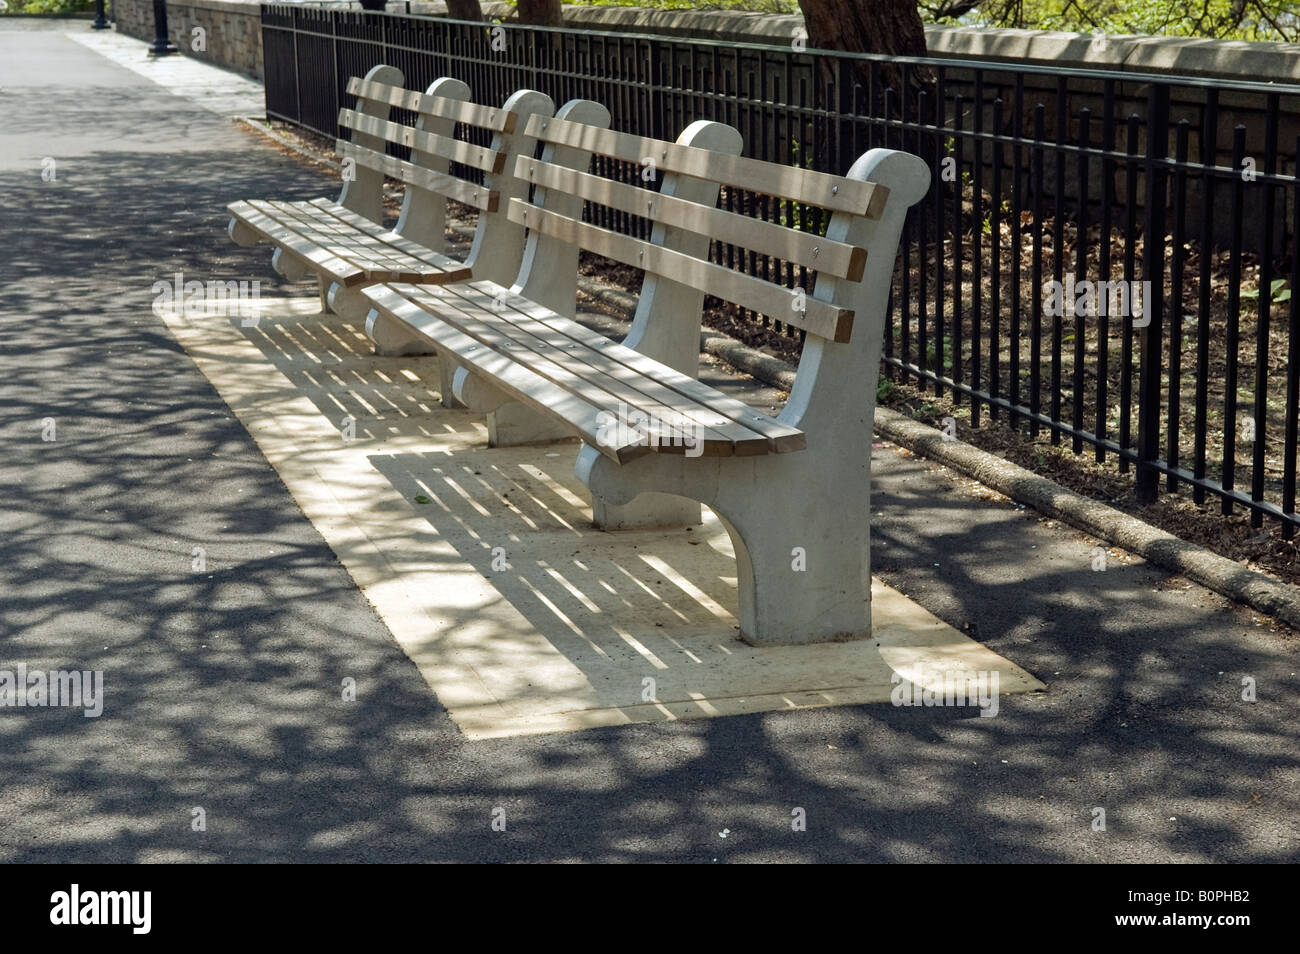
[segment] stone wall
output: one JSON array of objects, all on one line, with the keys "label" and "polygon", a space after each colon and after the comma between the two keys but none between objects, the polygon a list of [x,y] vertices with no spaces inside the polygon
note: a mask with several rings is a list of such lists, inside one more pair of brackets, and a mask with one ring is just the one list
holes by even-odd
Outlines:
[{"label": "stone wall", "polygon": [[[168,33],[171,42],[184,53],[257,79],[263,77],[260,4],[249,0],[167,0]],[[110,0],[117,22],[118,32],[151,42],[155,36],[155,20],[152,0]],[[193,32],[196,27],[203,28],[204,51],[195,51],[195,36]]]}]

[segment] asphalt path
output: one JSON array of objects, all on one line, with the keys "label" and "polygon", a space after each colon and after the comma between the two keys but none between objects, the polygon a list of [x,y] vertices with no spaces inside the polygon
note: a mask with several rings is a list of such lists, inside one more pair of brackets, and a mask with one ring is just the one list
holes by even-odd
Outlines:
[{"label": "asphalt path", "polygon": [[[1123,862],[1300,860],[1297,637],[1136,559],[1095,570],[1095,543],[889,446],[877,446],[874,570],[889,583],[1045,681],[1048,693],[1003,699],[996,719],[957,709],[874,706],[812,710],[470,743],[464,739],[220,398],[149,307],[155,280],[261,279],[265,294],[303,293],[275,284],[266,249],[240,250],[225,237],[225,202],[255,196],[303,198],[332,193],[338,184],[242,130],[64,37],[88,24],[69,21],[0,34],[0,668],[104,670],[105,711],[93,720],[70,708],[0,709],[0,861],[700,861]],[[345,675],[358,679],[358,700],[344,703],[337,688]],[[806,831],[791,830],[793,809],[806,810]],[[204,547],[207,572],[194,572],[194,547]],[[491,828],[494,808],[505,808],[506,831]],[[1254,680],[1255,702],[1243,701],[1243,679]]]}]

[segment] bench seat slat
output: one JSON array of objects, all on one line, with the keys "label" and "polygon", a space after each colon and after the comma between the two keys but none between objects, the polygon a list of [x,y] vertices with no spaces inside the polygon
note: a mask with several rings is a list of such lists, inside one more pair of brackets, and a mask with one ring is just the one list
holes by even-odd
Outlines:
[{"label": "bench seat slat", "polygon": [[326,211],[330,214],[361,231],[380,239],[387,244],[406,252],[418,259],[443,267],[461,268],[463,263],[449,256],[431,250],[420,244],[366,218],[327,198],[310,199],[310,204]]},{"label": "bench seat slat", "polygon": [[878,218],[883,212],[889,189],[878,184],[652,139],[552,118],[531,116],[527,125],[527,134],[544,142],[565,144],[591,150],[599,154],[636,164],[652,161],[659,170],[705,179],[733,187],[814,205],[830,210]]},{"label": "bench seat slat", "polygon": [[720,242],[730,244],[852,281],[860,281],[867,261],[865,249],[726,210],[689,201],[521,155],[516,158],[515,175],[536,185],[578,195],[589,201],[709,237]]},{"label": "bench seat slat", "polygon": [[508,355],[498,352],[427,312],[392,285],[382,284],[365,289],[364,294],[374,305],[428,338],[438,348],[456,356],[457,361],[491,378],[494,384],[520,402],[556,417],[577,436],[623,464],[653,451],[651,447],[641,442],[621,446],[601,445],[600,438],[602,408],[588,403],[572,392],[553,384],[520,364]]},{"label": "bench seat slat", "polygon": [[451,175],[420,167],[414,164],[360,145],[341,139],[336,142],[336,154],[342,157],[354,159],[358,164],[383,173],[406,183],[438,193],[487,212],[495,212],[499,201],[498,192]]},{"label": "bench seat slat", "polygon": [[496,151],[461,140],[421,130],[402,124],[363,114],[344,108],[339,112],[339,124],[344,127],[365,134],[381,137],[392,143],[415,148],[488,173],[496,174],[502,171],[506,158],[504,152]]},{"label": "bench seat slat", "polygon": [[[487,325],[492,332],[527,347],[531,352],[600,387],[611,396],[603,405],[608,408],[615,400],[670,424],[690,422],[703,441],[704,454],[750,456],[767,452],[769,442],[763,435],[694,400],[689,399],[647,375],[635,372],[571,332],[581,326],[517,296],[507,296],[499,286],[483,284],[440,288],[402,288],[415,303],[484,342],[479,325]],[[550,378],[536,358],[519,359]],[[476,320],[475,326],[464,323],[463,315]],[[668,446],[664,452],[678,452],[678,447]],[[543,321],[533,315],[545,314],[550,320]],[[551,379],[565,387],[565,381]]]},{"label": "bench seat slat", "polygon": [[350,222],[354,214],[327,199],[305,202],[254,200],[231,204],[229,211],[270,240],[284,244],[293,252],[308,261],[315,268],[346,287],[353,287],[367,282],[392,281],[435,283],[467,280],[472,271],[455,259],[427,250],[358,216]]},{"label": "bench seat slat", "polygon": [[309,203],[297,203],[273,200],[262,202],[266,212],[292,224],[307,238],[368,270],[391,270],[420,264],[405,254],[396,255],[368,233],[359,232],[319,207]]},{"label": "bench seat slat", "polygon": [[[612,410],[618,399],[647,413],[665,407],[726,437],[725,441],[713,441],[704,433],[703,452],[711,457],[730,452],[738,456],[799,451],[808,446],[803,432],[581,325],[516,296],[505,295],[500,313],[494,308],[503,290],[494,285],[482,283],[435,289],[422,286],[386,285],[369,288],[364,294],[398,319],[427,335],[423,325],[431,321],[455,325],[461,320],[447,312],[465,310],[451,301],[453,295],[473,304],[482,319],[504,326],[529,329],[538,353],[560,360],[549,351],[570,342],[582,346],[573,350],[573,358],[602,373],[602,383],[614,393],[597,410]],[[583,437],[604,454],[621,461],[627,459],[605,447],[599,447],[594,432]],[[657,452],[681,453],[680,447],[651,448]],[[568,366],[584,373],[576,363]]]},{"label": "bench seat slat", "polygon": [[[645,432],[652,437],[667,436],[675,418],[663,414],[669,410],[648,400],[641,394],[600,373],[564,348],[552,349],[505,321],[455,295],[443,295],[435,305],[439,320],[456,328],[485,346],[508,357],[540,378],[573,393],[592,406],[613,414],[622,404],[630,409],[643,411],[655,420],[668,422],[663,431],[647,424]],[[702,452],[708,456],[732,456],[733,445],[730,439],[706,427],[698,429]],[[682,453],[686,449],[675,441],[672,445],[655,440],[651,447],[658,452]],[[416,288],[395,286],[410,297]]]},{"label": "bench seat slat", "polygon": [[[420,282],[449,280],[446,269],[429,263],[425,258],[395,247],[370,231],[361,231],[313,203],[266,202],[266,206],[280,217],[297,222],[299,231],[311,240],[363,268],[368,281],[399,281]],[[459,266],[461,276],[468,275],[469,270]]]},{"label": "bench seat slat", "polygon": [[[501,319],[538,342],[544,354],[557,348],[564,348],[587,367],[598,371],[604,383],[630,406],[663,415],[663,411],[692,422],[730,444],[734,456],[753,456],[768,452],[770,442],[761,432],[718,411],[711,404],[687,396],[660,382],[656,376],[632,369],[605,351],[604,345],[614,343],[602,336],[597,342],[583,326],[523,298],[507,294],[502,302]],[[464,297],[486,294],[471,285],[461,285],[455,290]],[[706,454],[714,442],[710,437],[706,442]]]},{"label": "bench seat slat", "polygon": [[229,213],[267,240],[281,246],[325,273],[341,284],[348,287],[362,284],[365,279],[365,270],[353,262],[340,257],[329,250],[318,245],[302,234],[293,222],[287,223],[265,209],[255,200],[244,200],[231,203],[226,207]]},{"label": "bench seat slat", "polygon": [[510,111],[427,94],[358,77],[351,77],[347,85],[347,92],[362,98],[378,101],[415,112],[422,112],[441,118],[448,119],[496,132],[508,134],[514,132],[519,117]]},{"label": "bench seat slat", "polygon": [[847,342],[850,338],[853,316],[852,311],[804,294],[804,311],[794,311],[795,293],[775,284],[654,244],[545,210],[520,199],[511,199],[507,211],[509,218],[530,228],[629,265],[695,288],[836,342]]},{"label": "bench seat slat", "polygon": [[[585,326],[527,302],[517,296],[508,296],[507,302],[534,318],[625,367],[635,376],[639,387],[649,386],[651,382],[674,391],[684,399],[718,414],[761,435],[771,453],[784,453],[802,450],[808,445],[803,431],[786,424],[687,375],[681,373]],[[745,456],[747,452],[741,451],[739,456]],[[667,398],[663,403],[672,404]]]}]

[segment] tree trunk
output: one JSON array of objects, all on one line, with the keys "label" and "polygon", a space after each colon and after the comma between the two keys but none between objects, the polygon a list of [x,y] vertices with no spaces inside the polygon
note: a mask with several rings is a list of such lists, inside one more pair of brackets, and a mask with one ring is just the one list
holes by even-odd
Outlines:
[{"label": "tree trunk", "polygon": [[[925,35],[916,0],[798,0],[804,15],[808,49],[875,54],[894,57],[927,55]],[[876,63],[873,83],[873,63],[866,61],[854,61],[849,81],[872,91],[872,100],[864,106],[871,116],[884,116],[884,87],[892,88],[894,94],[890,111],[895,119],[909,116],[915,120],[921,92],[927,93],[927,114],[935,108],[936,78],[928,68],[914,65],[903,68],[891,60]],[[822,72],[825,81],[839,89],[846,79],[833,57],[823,57]],[[938,160],[939,147],[928,135],[910,149],[931,165]],[[851,162],[856,156],[842,155],[840,162]],[[923,121],[934,122],[934,115],[927,115]],[[846,101],[841,99],[839,109],[846,109]],[[840,95],[852,92],[841,88]]]},{"label": "tree trunk", "polygon": [[[924,30],[916,0],[798,0],[804,16],[808,48],[896,56],[927,56]],[[914,97],[917,91],[931,87],[934,78],[928,69],[914,67],[907,71],[909,82],[904,84],[902,71],[892,64],[886,62],[880,66],[880,78],[900,94]],[[866,63],[858,63],[855,70],[864,85],[869,69]],[[834,72],[826,63],[825,71],[829,80]]]},{"label": "tree trunk", "polygon": [[517,11],[520,23],[534,25],[558,27],[562,25],[561,0],[517,0]]},{"label": "tree trunk", "polygon": [[447,0],[447,13],[449,18],[459,20],[483,20],[482,13],[479,0]]},{"label": "tree trunk", "polygon": [[804,16],[809,48],[885,54],[899,56],[925,56],[927,51],[923,26],[915,0],[798,0]]}]

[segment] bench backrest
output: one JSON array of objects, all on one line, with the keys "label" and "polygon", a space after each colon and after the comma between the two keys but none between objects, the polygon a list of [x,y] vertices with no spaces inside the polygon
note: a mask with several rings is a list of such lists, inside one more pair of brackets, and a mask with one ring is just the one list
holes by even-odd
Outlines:
[{"label": "bench backrest", "polygon": [[[646,280],[633,331],[627,344],[687,374],[698,374],[699,310],[693,311],[694,334],[683,334],[681,308],[656,308],[653,298],[669,285],[693,289],[700,300],[708,294],[806,331],[799,377],[782,419],[794,423],[813,411],[813,387],[818,378],[837,377],[820,401],[853,402],[868,381],[874,394],[890,288],[904,214],[928,189],[931,174],[922,160],[904,153],[878,149],[864,155],[844,177],[739,157],[739,135],[731,127],[705,122],[694,123],[673,143],[536,116],[527,123],[526,132],[548,146],[561,144],[636,165],[664,178],[658,192],[525,156],[516,158],[516,175],[547,197],[544,201],[511,200],[506,215],[530,229],[529,241],[568,243],[644,271]],[[719,188],[768,196],[783,204],[788,219],[796,219],[796,206],[814,206],[831,213],[822,235],[717,207]],[[794,288],[709,261],[710,239],[742,249],[741,262],[755,255],[806,268],[817,275],[810,288]],[[653,226],[649,240],[582,221],[581,201],[651,220]],[[678,323],[669,336],[678,345],[673,349],[651,339],[654,325]],[[579,200],[576,209],[557,210],[549,197],[559,192]]]},{"label": "bench backrest", "polygon": [[[510,200],[527,196],[528,185],[513,177],[513,160],[520,154],[532,157],[537,143],[526,132],[526,124],[533,116],[552,117],[555,105],[547,95],[531,90],[518,90],[499,108],[473,104],[467,84],[449,77],[437,79],[424,93],[404,88],[402,73],[393,66],[375,66],[364,78],[351,77],[346,90],[357,97],[355,108],[341,108],[338,124],[351,132],[351,139],[338,139],[335,149],[348,165],[349,173],[338,202],[375,222],[382,222],[382,178],[387,175],[406,183],[406,195],[394,231],[435,251],[444,246],[447,202],[452,199],[478,209],[479,216],[473,244],[466,261],[478,279],[511,282],[523,251],[525,229],[504,214]],[[490,146],[480,146],[466,138],[473,127],[491,134]],[[416,113],[414,124],[398,122],[391,112],[396,108]],[[410,148],[408,161],[388,154],[389,143]],[[471,172],[469,177],[458,175],[453,164]]]}]

